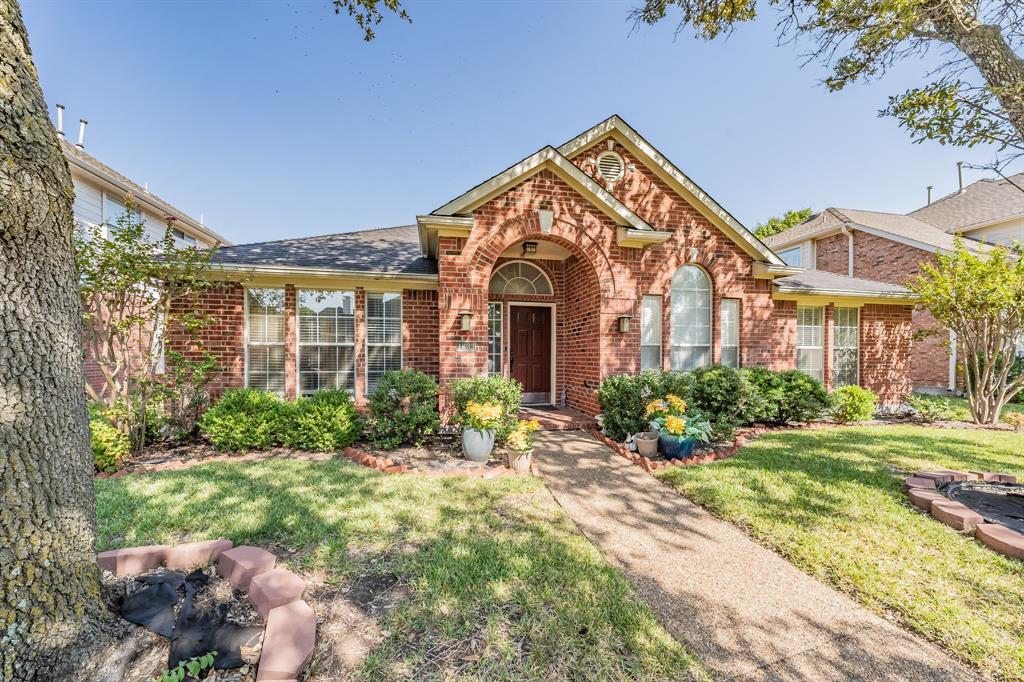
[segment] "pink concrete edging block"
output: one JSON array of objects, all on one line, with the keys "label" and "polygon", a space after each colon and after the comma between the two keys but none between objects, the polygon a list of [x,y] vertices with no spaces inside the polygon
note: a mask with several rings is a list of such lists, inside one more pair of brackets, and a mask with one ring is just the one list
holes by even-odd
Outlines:
[{"label": "pink concrete edging block", "polygon": [[97,554],[97,562],[102,569],[109,571],[118,576],[143,572],[161,565],[164,561],[169,548],[165,545],[153,545],[110,550]]},{"label": "pink concrete edging block", "polygon": [[949,526],[961,531],[972,532],[979,524],[984,523],[983,517],[959,502],[948,500],[934,500],[931,505],[931,515]]},{"label": "pink concrete edging block", "polygon": [[1017,483],[1017,476],[1013,475],[998,473],[998,480],[1000,483],[1015,484]]},{"label": "pink concrete edging block", "polygon": [[969,473],[977,477],[975,480],[980,480],[986,482],[999,482],[999,474],[990,472],[978,471],[970,471]]},{"label": "pink concrete edging block", "polygon": [[210,563],[218,559],[223,552],[232,548],[234,544],[229,540],[223,539],[187,543],[176,546],[168,550],[166,557],[166,566],[170,569],[190,570]]},{"label": "pink concrete edging block", "polygon": [[908,490],[912,488],[929,489],[936,489],[936,483],[934,479],[912,476],[904,479],[903,484],[904,490]]},{"label": "pink concrete edging block", "polygon": [[981,523],[975,528],[975,538],[993,550],[1008,557],[1024,561],[1024,535],[1000,524]]},{"label": "pink concrete edging block", "polygon": [[220,576],[226,578],[237,588],[245,591],[254,577],[273,569],[276,563],[276,556],[260,548],[251,546],[240,546],[223,552],[219,558],[217,571]]},{"label": "pink concrete edging block", "polygon": [[933,501],[940,501],[948,499],[933,489],[929,489],[911,488],[908,492],[908,496],[912,504],[925,512],[930,512]]},{"label": "pink concrete edging block", "polygon": [[311,658],[315,642],[316,620],[315,611],[304,601],[297,601],[274,608],[269,612],[260,659],[257,670],[257,682],[268,680],[277,681],[295,679]]},{"label": "pink concrete edging block", "polygon": [[262,618],[267,619],[269,613],[272,609],[300,600],[306,586],[305,581],[287,569],[278,568],[254,577],[250,583],[248,598]]}]

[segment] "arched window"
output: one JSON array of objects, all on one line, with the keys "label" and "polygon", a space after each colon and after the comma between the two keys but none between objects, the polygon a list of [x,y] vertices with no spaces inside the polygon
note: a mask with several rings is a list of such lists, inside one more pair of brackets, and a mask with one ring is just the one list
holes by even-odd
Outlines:
[{"label": "arched window", "polygon": [[671,370],[687,370],[711,364],[711,320],[712,296],[710,279],[703,269],[692,265],[686,265],[677,269],[673,276],[671,294],[671,332],[670,336],[671,352]]},{"label": "arched window", "polygon": [[489,286],[489,292],[495,294],[532,295],[549,295],[553,293],[552,285],[541,269],[525,261],[513,261],[500,266],[492,275]]}]

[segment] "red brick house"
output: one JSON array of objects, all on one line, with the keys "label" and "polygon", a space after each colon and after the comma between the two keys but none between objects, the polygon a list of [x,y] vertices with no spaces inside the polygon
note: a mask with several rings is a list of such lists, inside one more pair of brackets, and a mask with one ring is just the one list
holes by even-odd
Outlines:
[{"label": "red brick house", "polygon": [[213,390],[246,385],[270,389],[291,397],[329,386],[346,387],[361,402],[387,369],[414,368],[446,381],[485,373],[511,376],[523,383],[529,402],[565,404],[595,415],[599,410],[594,391],[603,377],[652,367],[687,369],[713,363],[744,367],[799,368],[830,384],[858,383],[873,389],[891,404],[910,389],[911,297],[900,285],[790,267],[620,118],[612,117],[557,148],[547,146],[406,226],[220,248],[216,258],[224,283],[198,302],[219,319],[206,333],[205,346],[218,354],[224,367]]},{"label": "red brick house", "polygon": [[[852,209],[828,208],[805,222],[764,240],[788,264],[835,273],[903,285],[919,273],[921,264],[934,262],[937,253],[948,253],[953,249],[956,235],[964,236],[968,250],[982,251],[986,244],[1010,244],[1024,241],[1024,173],[1004,179],[983,179],[906,215]],[[918,338],[913,342],[912,377],[915,389],[930,392],[956,390],[956,350],[953,335],[942,330],[927,311],[915,310],[913,318],[914,330]],[[1020,349],[1024,355],[1023,340]]]}]

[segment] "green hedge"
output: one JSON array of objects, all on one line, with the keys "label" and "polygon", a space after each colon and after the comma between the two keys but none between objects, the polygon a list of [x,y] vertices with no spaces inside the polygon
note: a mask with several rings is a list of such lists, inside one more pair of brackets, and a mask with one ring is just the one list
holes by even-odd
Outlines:
[{"label": "green hedge", "polygon": [[878,396],[873,392],[860,386],[850,385],[836,389],[830,397],[831,405],[830,414],[837,423],[847,423],[865,421],[873,418],[878,402]]},{"label": "green hedge", "polygon": [[438,413],[438,385],[430,376],[414,370],[386,371],[370,398],[367,435],[378,447],[393,448],[405,443],[416,443],[426,435],[436,432],[440,425]]},{"label": "green hedge", "polygon": [[129,453],[129,440],[127,435],[117,429],[100,416],[91,416],[89,422],[92,449],[95,471],[112,472],[119,469],[123,460]]},{"label": "green hedge", "polygon": [[307,398],[303,398],[289,404],[287,425],[282,435],[283,444],[293,449],[324,452],[341,449],[350,445],[362,435],[362,426],[360,418],[347,391],[341,390],[322,390]]},{"label": "green hedge", "polygon": [[199,423],[200,432],[220,451],[233,452],[269,449],[281,443],[281,437],[287,425],[289,404],[274,394],[253,388],[227,390],[221,399],[203,413]]},{"label": "green hedge", "polygon": [[794,422],[807,422],[821,418],[830,405],[828,393],[821,383],[798,370],[773,371],[759,368],[746,370],[749,380],[764,402],[762,410],[755,420],[771,424],[782,425]]},{"label": "green hedge", "polygon": [[454,380],[447,384],[453,410],[452,423],[458,426],[462,426],[464,410],[470,401],[482,403],[493,402],[502,405],[504,414],[496,431],[496,442],[504,442],[516,426],[521,406],[523,387],[518,381],[501,377],[478,376],[477,377]]}]

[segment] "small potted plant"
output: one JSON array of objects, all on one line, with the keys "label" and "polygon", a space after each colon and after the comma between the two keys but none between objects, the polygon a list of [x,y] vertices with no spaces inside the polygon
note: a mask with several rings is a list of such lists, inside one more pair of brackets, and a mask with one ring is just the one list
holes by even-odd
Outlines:
[{"label": "small potted plant", "polygon": [[498,403],[469,401],[465,410],[462,421],[463,425],[462,442],[464,453],[469,460],[476,462],[485,462],[489,459],[494,447],[495,437],[495,430],[498,425],[503,414],[502,406]]},{"label": "small potted plant", "polygon": [[508,461],[509,468],[519,473],[528,472],[532,461],[532,451],[536,433],[540,426],[538,420],[519,420],[516,426],[510,434],[506,442],[507,447],[509,448]]},{"label": "small potted plant", "polygon": [[635,434],[634,439],[637,448],[637,452],[641,455],[648,458],[652,458],[656,456],[658,452],[659,436],[659,431],[645,431]]},{"label": "small potted plant", "polygon": [[706,443],[710,441],[711,424],[698,413],[686,414],[686,402],[675,395],[669,394],[662,400],[655,400],[648,404],[646,414],[658,428],[660,446],[665,456],[670,459],[685,459],[691,456],[697,442]]}]

